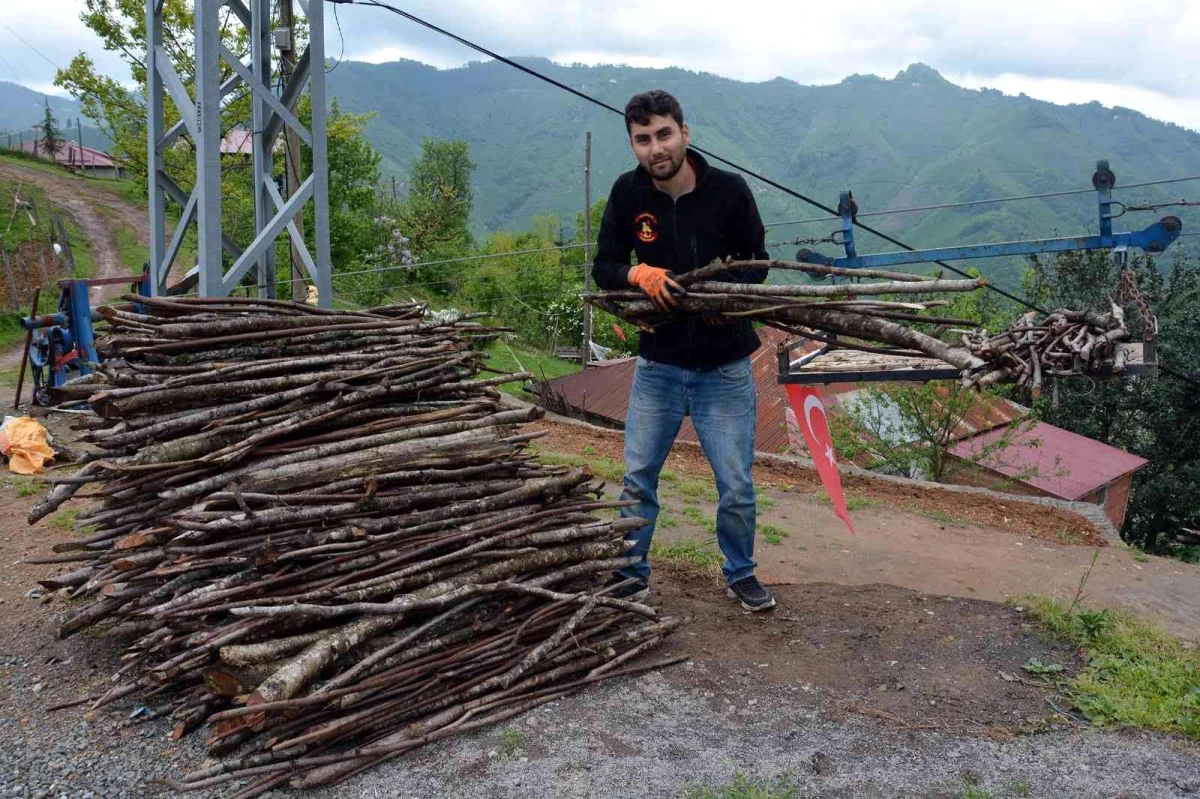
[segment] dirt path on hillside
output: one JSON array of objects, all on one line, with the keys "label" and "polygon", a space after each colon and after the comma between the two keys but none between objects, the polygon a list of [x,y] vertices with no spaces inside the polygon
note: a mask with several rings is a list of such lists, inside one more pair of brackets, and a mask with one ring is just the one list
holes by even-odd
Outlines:
[{"label": "dirt path on hillside", "polygon": [[[37,168],[0,161],[0,177],[35,185],[44,191],[48,200],[68,214],[91,246],[95,267],[94,277],[103,278],[130,275],[130,269],[122,261],[116,241],[113,218],[136,231],[140,245],[148,244],[148,220],[144,210],[83,178],[65,173],[59,175]],[[125,292],[125,288],[120,285],[96,287],[90,290],[93,306]],[[19,367],[22,348],[16,347],[0,353],[0,371]]]},{"label": "dirt path on hillside", "polygon": [[[754,468],[759,497],[759,535],[755,555],[763,581],[774,586],[825,583],[848,585],[888,584],[922,592],[997,602],[1032,593],[1073,597],[1086,571],[1085,603],[1124,608],[1180,636],[1200,641],[1200,566],[1105,545],[1083,518],[1055,509],[991,496],[924,489],[862,479],[845,479],[857,533],[852,537],[818,493],[821,487],[814,471],[797,466],[786,470],[760,464]],[[676,444],[665,468],[707,481],[709,496],[684,493],[666,480],[659,491],[671,525],[656,532],[656,541],[712,541],[711,526],[716,504],[711,487],[711,471],[698,448]],[[622,434],[543,421],[533,426],[549,433],[537,442],[539,450],[599,459],[618,466],[622,463]],[[780,543],[770,544],[763,532],[764,524],[773,527]],[[609,485],[612,496],[619,494],[620,485]]]}]

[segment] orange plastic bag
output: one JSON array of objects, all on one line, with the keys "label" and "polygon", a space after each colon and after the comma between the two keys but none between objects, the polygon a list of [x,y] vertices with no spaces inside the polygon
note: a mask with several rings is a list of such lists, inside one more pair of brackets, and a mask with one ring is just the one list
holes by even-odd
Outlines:
[{"label": "orange plastic bag", "polygon": [[49,436],[45,428],[37,421],[30,417],[7,417],[0,429],[0,453],[8,457],[8,467],[11,472],[23,475],[42,474],[46,465],[53,465],[54,452],[49,443]]}]

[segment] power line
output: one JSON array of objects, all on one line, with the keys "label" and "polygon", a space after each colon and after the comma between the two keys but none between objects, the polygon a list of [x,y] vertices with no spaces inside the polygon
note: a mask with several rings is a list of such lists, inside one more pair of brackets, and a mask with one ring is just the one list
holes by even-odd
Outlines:
[{"label": "power line", "polygon": [[[1094,193],[1095,189],[1074,190],[987,199],[889,210],[863,213],[856,214],[857,218],[874,217],[917,212],[973,206],[1021,200],[1025,200],[1090,193]],[[822,217],[818,218],[775,222],[765,225],[767,228],[789,225],[810,223],[824,221],[840,221],[840,217]]]},{"label": "power line", "polygon": [[57,69],[61,69],[58,65],[38,49],[31,44],[4,22],[0,20],[1,25],[19,40],[27,47],[32,50],[51,65]]},{"label": "power line", "polygon": [[[855,214],[857,218],[876,217],[917,212],[975,206],[989,204],[1096,193],[1094,188],[1081,189],[1005,197],[887,210]],[[1114,187],[1114,191],[1199,180],[1200,175],[1180,178],[1152,181]],[[773,222],[763,226],[767,228],[808,223],[841,221],[839,216]]]},{"label": "power line", "polygon": [[326,70],[326,74],[330,74],[340,66],[344,56],[344,36],[340,24],[340,20],[338,17],[337,9],[335,4],[333,11],[334,11],[334,16],[341,42],[341,47],[338,59],[332,68]]}]

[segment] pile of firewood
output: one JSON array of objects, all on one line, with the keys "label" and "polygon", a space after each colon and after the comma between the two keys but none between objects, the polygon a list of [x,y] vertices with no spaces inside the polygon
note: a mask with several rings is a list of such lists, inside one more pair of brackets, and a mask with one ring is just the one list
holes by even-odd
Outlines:
[{"label": "pile of firewood", "polygon": [[[984,387],[1005,381],[1039,391],[1043,375],[1070,375],[1123,371],[1125,351],[1116,345],[1130,337],[1121,309],[1115,305],[1109,314],[1058,310],[1039,321],[1034,313],[1021,318],[1011,329],[994,336],[976,328],[973,321],[942,317],[930,311],[950,304],[938,295],[979,290],[986,284],[983,279],[950,280],[874,269],[845,269],[813,264],[771,260],[718,262],[676,277],[686,293],[675,298],[675,306],[666,313],[639,291],[598,292],[584,298],[592,304],[651,333],[660,324],[691,318],[749,318],[781,330],[850,349],[894,355],[937,358],[960,370],[964,385]],[[796,270],[821,278],[842,278],[841,283],[772,285],[732,282],[740,271],[749,269]]]},{"label": "pile of firewood", "polygon": [[329,311],[292,303],[243,299],[125,299],[142,303],[101,309],[110,326],[99,382],[70,389],[89,398],[94,414],[80,419],[94,450],[76,475],[61,480],[30,513],[32,524],[73,496],[100,500],[77,518],[90,535],[54,546],[55,555],[34,562],[65,564],[66,571],[41,584],[67,598],[61,636],[100,624],[132,637],[110,691],[87,700],[95,708],[130,696],[143,705],[142,719],[170,716],[175,739],[208,722],[210,752],[220,761],[170,783],[177,790],[205,789],[233,780],[245,780],[240,795],[254,796],[276,787],[325,785],[435,740],[492,724],[600,681],[668,664],[635,662],[680,623],[642,604],[615,599],[598,584],[631,561],[623,533],[641,521],[615,518],[619,503],[600,499],[601,486],[583,469],[542,465],[526,446],[538,435],[520,430],[539,410],[504,410],[495,386],[527,374],[478,379],[485,357],[476,345],[498,334],[469,318],[431,320],[417,304],[358,311]]}]

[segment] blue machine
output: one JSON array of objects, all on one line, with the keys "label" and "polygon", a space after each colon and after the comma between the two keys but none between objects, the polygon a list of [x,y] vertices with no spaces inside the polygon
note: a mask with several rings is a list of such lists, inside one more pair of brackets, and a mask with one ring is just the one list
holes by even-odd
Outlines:
[{"label": "blue machine", "polygon": [[[797,261],[849,269],[864,268],[884,268],[941,261],[1105,249],[1112,250],[1121,262],[1130,247],[1152,254],[1162,253],[1178,238],[1183,228],[1179,217],[1167,216],[1140,231],[1113,233],[1112,220],[1124,214],[1127,206],[1111,198],[1116,179],[1106,160],[1098,160],[1092,181],[1098,202],[1099,235],[994,243],[859,255],[856,248],[853,229],[858,209],[850,191],[841,192],[837,208],[842,227],[829,239],[844,249],[845,257],[830,257],[805,249],[797,252]],[[815,384],[854,381],[922,381],[958,378],[958,370],[945,366],[903,366],[908,359],[898,358],[896,364],[860,370],[852,367],[822,368],[816,362],[839,348],[834,344],[828,344],[795,360],[789,353],[809,340],[803,338],[779,349],[779,383]],[[1153,342],[1147,340],[1143,349],[1140,345],[1124,345],[1141,350],[1125,374],[1150,373],[1155,369]],[[1121,207],[1119,212],[1113,213],[1113,205]]]},{"label": "blue machine", "polygon": [[101,359],[95,347],[93,329],[94,314],[89,301],[89,288],[102,285],[127,285],[143,297],[150,294],[148,272],[138,281],[127,278],[69,279],[58,281],[60,293],[56,312],[23,318],[20,325],[27,331],[26,349],[28,362],[22,365],[21,381],[18,385],[18,402],[26,366],[31,370],[34,403],[47,406],[53,403],[52,389],[63,386],[69,379],[94,372]]}]

